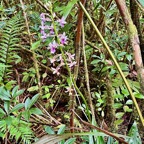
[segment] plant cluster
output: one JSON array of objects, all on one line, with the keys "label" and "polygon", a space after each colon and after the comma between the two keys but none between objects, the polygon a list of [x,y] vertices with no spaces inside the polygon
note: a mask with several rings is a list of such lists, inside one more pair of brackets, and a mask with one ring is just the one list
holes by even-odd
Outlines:
[{"label": "plant cluster", "polygon": [[[140,116],[135,109],[143,108],[142,81],[139,81],[140,73],[137,62],[133,55],[131,43],[133,34],[131,31],[127,36],[126,31],[116,5],[119,2],[110,0],[104,1],[94,0],[85,3],[81,0],[61,1],[56,0],[26,1],[14,1],[2,0],[0,7],[1,16],[0,21],[0,141],[5,144],[14,143],[36,144],[47,143],[52,144],[56,143],[63,144],[86,143],[111,144],[125,143],[134,144],[142,144],[142,133],[139,119]],[[135,4],[139,7],[138,15],[142,15],[144,5],[142,1],[137,0]],[[136,18],[136,25],[142,26],[144,22],[143,17],[134,17],[132,12],[133,22]],[[136,10],[132,1],[121,0],[128,6]],[[139,34],[140,41],[142,40],[143,28],[137,27]]]}]

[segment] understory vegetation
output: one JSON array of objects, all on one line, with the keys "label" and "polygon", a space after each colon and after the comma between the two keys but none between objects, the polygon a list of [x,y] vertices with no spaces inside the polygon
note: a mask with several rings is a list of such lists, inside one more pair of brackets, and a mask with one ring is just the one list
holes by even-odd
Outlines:
[{"label": "understory vegetation", "polygon": [[0,2],[0,143],[5,144],[86,144],[140,144],[144,143],[144,83],[144,71],[143,67],[144,57],[144,0],[93,0],[89,1],[83,0],[71,0],[69,1],[63,0],[2,0]]}]

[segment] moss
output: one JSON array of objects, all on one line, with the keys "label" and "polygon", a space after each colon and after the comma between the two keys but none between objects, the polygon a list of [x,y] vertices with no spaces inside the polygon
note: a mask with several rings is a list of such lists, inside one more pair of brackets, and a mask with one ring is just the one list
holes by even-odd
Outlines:
[{"label": "moss", "polygon": [[133,22],[130,22],[128,25],[128,34],[130,39],[132,39],[136,36],[134,35],[137,35],[137,29],[135,25],[134,26]]}]

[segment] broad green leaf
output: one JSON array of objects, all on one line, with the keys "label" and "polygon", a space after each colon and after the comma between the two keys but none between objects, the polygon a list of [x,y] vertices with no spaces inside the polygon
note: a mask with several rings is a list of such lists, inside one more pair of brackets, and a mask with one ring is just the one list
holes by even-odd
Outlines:
[{"label": "broad green leaf", "polygon": [[12,96],[15,94],[19,87],[18,85],[14,87],[12,91]]},{"label": "broad green leaf", "polygon": [[14,84],[16,84],[16,81],[12,80],[10,80],[10,81],[6,83],[5,87],[7,90],[11,90],[12,89]]},{"label": "broad green leaf", "polygon": [[50,126],[46,126],[45,129],[45,131],[49,134],[55,134],[55,133]]},{"label": "broad green leaf", "polygon": [[114,103],[113,108],[117,109],[121,108],[123,104],[119,103]]},{"label": "broad green leaf", "polygon": [[45,97],[46,99],[50,98],[51,94],[49,93],[45,94],[43,97],[42,95],[43,100]]},{"label": "broad green leaf", "polygon": [[60,129],[59,129],[57,134],[63,134],[65,130],[66,126],[64,125],[60,125]]},{"label": "broad green leaf", "polygon": [[108,137],[108,141],[107,144],[113,144],[114,140],[114,138],[110,137]]},{"label": "broad green leaf", "polygon": [[41,76],[44,78],[48,77],[47,76],[47,73],[46,72]]},{"label": "broad green leaf", "polygon": [[38,90],[38,86],[33,86],[27,89],[29,92],[36,91]]},{"label": "broad green leaf", "polygon": [[28,98],[26,99],[25,104],[25,109],[30,109],[35,103],[38,99],[39,98],[39,94],[36,94],[35,97],[34,95],[32,99]]},{"label": "broad green leaf", "polygon": [[9,91],[7,89],[6,91],[4,87],[0,87],[0,98],[3,100],[8,100],[9,101],[11,96]]},{"label": "broad green leaf", "polygon": [[34,114],[41,115],[43,114],[41,110],[38,108],[32,108],[28,111],[30,111],[30,114]]},{"label": "broad green leaf", "polygon": [[38,42],[33,43],[31,49],[32,50],[36,50],[40,45],[40,41],[36,41]]},{"label": "broad green leaf", "polygon": [[19,110],[23,108],[24,107],[24,103],[20,103],[18,104],[12,108],[11,112],[10,110],[11,113]]},{"label": "broad green leaf", "polygon": [[115,125],[119,125],[125,120],[121,119],[116,120],[115,123],[114,121]]},{"label": "broad green leaf", "polygon": [[10,101],[10,98],[9,97],[5,95],[6,96],[0,95],[0,98],[3,100]]},{"label": "broad green leaf", "polygon": [[30,108],[30,103],[31,101],[29,97],[28,97],[25,102],[25,108],[26,110]]},{"label": "broad green leaf", "polygon": [[10,102],[9,101],[5,101],[4,104],[4,108],[7,114],[9,114]]},{"label": "broad green leaf", "polygon": [[22,89],[20,90],[19,90],[12,96],[15,98],[18,96],[22,95],[24,92],[24,90]]},{"label": "broad green leaf", "polygon": [[126,57],[128,61],[131,61],[132,59],[132,55],[130,54],[126,54]]},{"label": "broad green leaf", "polygon": [[144,96],[143,95],[139,93],[135,93],[134,95],[135,97],[140,99],[144,99]]},{"label": "broad green leaf", "polygon": [[116,94],[115,93],[114,98],[124,99],[124,96],[121,94]]},{"label": "broad green leaf", "polygon": [[99,63],[100,62],[102,61],[100,60],[94,60],[90,63],[94,65]]},{"label": "broad green leaf", "polygon": [[116,118],[118,118],[118,119],[122,118],[122,117],[124,114],[124,112],[119,112],[117,113],[116,114]]},{"label": "broad green leaf", "polygon": [[66,7],[64,7],[66,8],[62,10],[61,13],[66,20],[67,17],[70,13],[74,5],[78,0],[72,0],[70,1],[69,1]]},{"label": "broad green leaf", "polygon": [[93,137],[93,135],[89,135],[89,144],[94,144]]},{"label": "broad green leaf", "polygon": [[0,132],[0,137],[3,138],[4,138],[5,134],[6,133],[2,132],[4,133]]},{"label": "broad green leaf", "polygon": [[19,95],[23,94],[24,90],[18,90],[19,86],[15,86],[12,91],[12,97],[15,98],[18,96],[21,96]]},{"label": "broad green leaf", "polygon": [[126,55],[127,52],[121,52],[116,56],[121,57],[123,56]]},{"label": "broad green leaf", "polygon": [[25,110],[23,113],[24,118],[25,118],[28,122],[30,118],[30,114],[29,110]]},{"label": "broad green leaf", "polygon": [[29,104],[30,108],[35,104],[39,97],[39,94],[35,94],[37,95],[34,95],[30,101],[30,106]]},{"label": "broad green leaf", "polygon": [[7,67],[5,64],[1,63],[0,64],[0,68],[4,68]]},{"label": "broad green leaf", "polygon": [[124,112],[132,112],[132,108],[131,110],[126,104],[123,108],[124,110]]},{"label": "broad green leaf", "polygon": [[[98,136],[96,140],[98,141],[95,141],[99,144],[105,144],[103,137],[99,136],[99,138]],[[93,144],[95,143],[90,143]]]},{"label": "broad green leaf", "polygon": [[123,89],[122,92],[126,97],[127,95],[128,97],[129,93],[127,89]]}]

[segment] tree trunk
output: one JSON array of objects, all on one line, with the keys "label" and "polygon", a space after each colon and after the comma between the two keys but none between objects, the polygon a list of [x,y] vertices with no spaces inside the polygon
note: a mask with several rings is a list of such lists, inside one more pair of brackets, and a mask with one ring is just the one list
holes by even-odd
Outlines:
[{"label": "tree trunk", "polygon": [[130,0],[130,9],[131,15],[133,22],[137,28],[138,32],[138,34],[140,42],[140,47],[142,56],[143,64],[144,62],[144,39],[143,39],[141,27],[139,19],[140,19],[139,7],[138,6],[135,0]]}]

